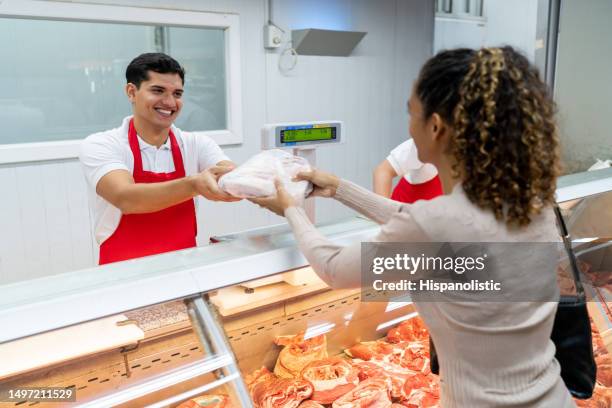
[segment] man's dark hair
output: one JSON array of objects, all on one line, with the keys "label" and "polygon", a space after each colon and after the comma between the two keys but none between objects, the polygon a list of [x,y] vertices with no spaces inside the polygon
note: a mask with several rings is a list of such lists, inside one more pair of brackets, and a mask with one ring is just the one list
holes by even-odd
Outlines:
[{"label": "man's dark hair", "polygon": [[149,75],[148,71],[164,74],[167,73],[175,73],[179,75],[184,86],[185,69],[174,59],[163,53],[145,53],[138,56],[131,61],[126,70],[126,79],[128,83],[133,83],[138,89],[142,82],[149,80]]}]

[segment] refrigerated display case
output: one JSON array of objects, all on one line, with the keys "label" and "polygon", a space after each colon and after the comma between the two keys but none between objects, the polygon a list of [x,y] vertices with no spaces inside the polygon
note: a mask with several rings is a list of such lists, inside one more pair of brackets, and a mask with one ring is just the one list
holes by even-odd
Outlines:
[{"label": "refrigerated display case", "polygon": [[612,407],[612,168],[598,170],[574,174],[560,178],[557,191],[557,198],[563,219],[571,241],[571,247],[574,253],[589,302],[588,307],[591,318],[595,361],[597,365],[597,382],[592,399],[578,402],[578,407]]},{"label": "refrigerated display case", "polygon": [[[177,406],[200,394],[227,396],[234,406],[252,406],[243,380],[246,360],[237,364],[235,354],[244,355],[256,344],[245,340],[248,327],[256,322],[274,321],[252,328],[268,337],[283,332],[296,316],[284,316],[285,308],[299,310],[302,323],[307,315],[314,320],[319,312],[299,305],[308,296],[321,303],[328,288],[307,266],[286,226],[276,226],[225,237],[218,244],[108,265],[0,287],[0,372],[0,407],[61,406],[111,407]],[[377,227],[368,220],[355,218],[320,227],[324,234],[338,244],[364,240],[376,233]],[[74,391],[77,401],[35,401],[17,396],[8,401],[8,391],[26,391],[42,387],[54,387]],[[342,292],[337,305],[347,304],[350,293]],[[279,274],[273,285],[260,280]],[[267,344],[259,336],[259,350],[266,350]]]},{"label": "refrigerated display case", "polygon": [[[429,372],[428,336],[409,298],[372,302],[359,289],[331,290],[307,265],[286,225],[220,237],[217,244],[109,265],[0,287],[0,389],[26,389],[34,387],[62,387],[76,391],[77,401],[45,402],[18,400],[0,402],[0,407],[36,407],[85,406],[90,407],[199,406],[189,400],[200,395],[217,396],[216,406],[227,406],[224,397],[235,407],[252,407],[251,394],[260,396],[275,388],[278,396],[290,399],[313,399],[324,404],[359,386],[373,395],[380,389],[372,375],[384,362],[393,399],[417,407],[437,404],[437,378]],[[609,242],[612,230],[604,228],[608,219],[612,226],[612,207],[601,201],[612,195],[612,170],[563,177],[559,181],[558,197],[580,262],[596,264],[589,256],[600,250],[582,251]],[[594,323],[594,335],[602,374],[609,363],[611,320],[605,299],[594,295],[589,306]],[[376,234],[378,226],[367,220],[356,218],[321,226],[322,233],[338,244],[367,240]],[[605,403],[608,379],[598,377],[598,395],[583,404]],[[311,383],[318,382],[320,390],[314,397],[308,384],[289,378],[302,370]],[[597,268],[608,267],[604,250]],[[606,285],[592,289],[603,294]]]},{"label": "refrigerated display case", "polygon": [[561,178],[559,182],[558,194],[558,200],[565,223],[572,242],[572,247],[587,286],[593,317],[596,321],[603,340],[608,348],[612,350],[612,168],[575,174]]}]

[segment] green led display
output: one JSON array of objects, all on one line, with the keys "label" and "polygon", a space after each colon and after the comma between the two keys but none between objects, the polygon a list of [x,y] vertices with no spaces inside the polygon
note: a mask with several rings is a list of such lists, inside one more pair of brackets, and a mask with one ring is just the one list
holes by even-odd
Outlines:
[{"label": "green led display", "polygon": [[333,138],[333,133],[331,127],[327,127],[323,128],[316,128],[300,129],[284,130],[283,135],[283,142],[303,142],[308,141],[329,140]]}]

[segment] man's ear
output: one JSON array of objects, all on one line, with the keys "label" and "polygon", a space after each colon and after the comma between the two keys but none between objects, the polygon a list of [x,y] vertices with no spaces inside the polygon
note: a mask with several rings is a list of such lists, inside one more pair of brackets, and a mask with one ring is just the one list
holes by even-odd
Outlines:
[{"label": "man's ear", "polygon": [[125,87],[126,96],[127,95],[129,100],[133,103],[136,95],[137,88],[135,84],[131,83],[127,83]]},{"label": "man's ear", "polygon": [[432,135],[434,140],[438,140],[443,137],[446,131],[446,124],[438,113],[433,113],[429,124]]}]

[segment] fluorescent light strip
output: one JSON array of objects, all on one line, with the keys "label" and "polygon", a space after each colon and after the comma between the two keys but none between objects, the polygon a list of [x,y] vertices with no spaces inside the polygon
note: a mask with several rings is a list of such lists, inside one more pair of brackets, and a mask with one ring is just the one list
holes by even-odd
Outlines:
[{"label": "fluorescent light strip", "polygon": [[305,340],[311,338],[324,334],[332,330],[336,325],[335,323],[325,323],[317,325],[307,328],[304,337]]},{"label": "fluorescent light strip", "polygon": [[379,331],[412,318],[416,316],[418,316],[418,312],[415,312],[396,318],[381,324],[377,326],[376,331]]},{"label": "fluorescent light strip", "polygon": [[196,396],[203,393],[207,391],[218,387],[228,382],[235,380],[239,378],[239,373],[235,373],[230,375],[183,393],[156,403],[151,405],[146,406],[146,408],[163,408],[168,406],[191,397]]},{"label": "fluorescent light strip", "polygon": [[405,302],[397,301],[389,301],[385,310],[385,312],[390,312],[404,307],[413,304],[413,302],[409,301]]},{"label": "fluorescent light strip", "polygon": [[230,355],[223,355],[202,362],[198,362],[175,370],[170,371],[165,374],[133,386],[126,389],[80,405],[78,407],[95,408],[106,408],[119,405],[133,400],[149,394],[158,390],[166,388],[191,379],[229,365],[233,360]]},{"label": "fluorescent light strip", "polygon": [[572,242],[573,243],[586,243],[594,241],[598,239],[599,238],[581,238],[577,239],[573,239]]}]

